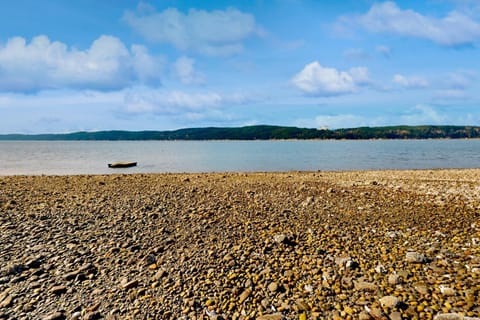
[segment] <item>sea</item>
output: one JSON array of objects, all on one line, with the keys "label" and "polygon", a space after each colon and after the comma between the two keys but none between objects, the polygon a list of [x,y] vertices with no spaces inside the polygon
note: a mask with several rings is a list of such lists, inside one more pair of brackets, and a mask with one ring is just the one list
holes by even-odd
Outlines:
[{"label": "sea", "polygon": [[[448,140],[333,140],[237,141],[0,141],[0,175],[65,175],[88,174],[138,173],[263,172],[290,171],[328,171],[351,170],[396,169],[480,168],[480,139]],[[136,167],[120,169],[109,169],[107,164],[119,161],[133,161],[139,163]]]}]

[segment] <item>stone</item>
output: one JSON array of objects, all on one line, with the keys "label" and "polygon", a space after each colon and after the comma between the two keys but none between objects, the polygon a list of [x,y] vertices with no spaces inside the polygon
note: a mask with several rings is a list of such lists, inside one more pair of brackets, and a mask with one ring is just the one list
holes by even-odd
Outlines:
[{"label": "stone", "polygon": [[20,273],[24,270],[25,270],[25,266],[21,264],[10,264],[3,270],[2,271],[3,275],[9,276],[10,275],[16,275]]},{"label": "stone", "polygon": [[224,261],[228,262],[234,260],[234,257],[230,254],[226,254],[223,258]]},{"label": "stone", "polygon": [[392,285],[395,285],[403,283],[403,277],[397,274],[392,274],[388,276],[388,283]]},{"label": "stone", "polygon": [[101,316],[100,312],[96,311],[94,312],[89,312],[85,315],[84,319],[87,320],[98,320],[102,318],[102,314]]},{"label": "stone", "polygon": [[405,258],[406,261],[410,263],[425,263],[427,262],[427,258],[422,254],[417,252],[407,252]]},{"label": "stone", "polygon": [[269,299],[265,298],[266,299],[262,299],[261,302],[260,302],[264,309],[268,309],[271,304],[271,301]]},{"label": "stone", "polygon": [[315,202],[313,197],[310,196],[306,198],[301,204],[302,207],[307,207],[314,204]]},{"label": "stone", "polygon": [[0,303],[0,308],[4,308],[8,307],[12,304],[13,300],[13,297],[11,295],[7,295],[5,298],[4,297]]},{"label": "stone", "polygon": [[167,274],[166,269],[165,271],[162,267],[162,269],[159,269],[152,278],[153,281],[156,281],[161,279]]},{"label": "stone", "polygon": [[302,311],[308,311],[310,310],[310,306],[302,299],[297,299],[295,302],[297,309],[297,310]]},{"label": "stone", "polygon": [[386,317],[380,309],[376,307],[371,307],[365,306],[365,309],[369,315],[375,319],[383,320],[388,318],[386,318]]},{"label": "stone", "polygon": [[352,269],[351,270],[355,269],[359,267],[359,264],[355,261],[350,259],[345,263],[345,267],[348,269]]},{"label": "stone", "polygon": [[369,313],[365,311],[361,311],[358,316],[358,319],[361,320],[371,320],[372,318]]},{"label": "stone", "polygon": [[397,311],[393,311],[395,312],[390,313],[389,317],[390,319],[391,320],[402,320],[402,317],[401,312]]},{"label": "stone", "polygon": [[283,315],[280,313],[275,313],[273,314],[269,314],[260,316],[255,319],[257,320],[280,320],[284,319]]},{"label": "stone", "polygon": [[340,257],[335,257],[335,264],[342,267],[346,265],[347,261],[350,261],[351,259],[351,257],[349,256],[338,256]]},{"label": "stone", "polygon": [[25,266],[28,268],[39,268],[42,262],[43,258],[44,257],[38,256],[40,257],[36,257],[32,258],[25,263]]},{"label": "stone", "polygon": [[64,313],[58,311],[49,314],[42,318],[42,320],[62,320],[66,319],[66,317]]},{"label": "stone", "polygon": [[55,295],[59,295],[65,293],[67,291],[67,287],[62,285],[56,285],[58,286],[54,286],[49,289],[49,292],[55,294]]},{"label": "stone", "polygon": [[86,309],[87,312],[93,312],[97,311],[97,309],[101,306],[101,302],[96,302],[98,303],[95,303],[88,307]]},{"label": "stone", "polygon": [[385,266],[381,264],[377,265],[375,268],[375,272],[380,274],[384,274],[387,273],[387,270]]},{"label": "stone", "polygon": [[350,308],[352,307],[346,306],[343,311],[345,313],[348,315],[350,315],[350,316],[354,314],[354,309]]},{"label": "stone", "polygon": [[277,283],[275,282],[271,282],[268,286],[268,290],[273,293],[275,293],[278,289],[279,287]]},{"label": "stone", "polygon": [[354,286],[355,290],[362,291],[370,291],[372,292],[377,290],[378,288],[379,287],[375,284],[370,282],[360,281],[354,281]]},{"label": "stone", "polygon": [[312,293],[314,290],[313,286],[309,284],[306,284],[304,287],[304,291],[310,293]]},{"label": "stone", "polygon": [[77,311],[73,313],[72,314],[69,319],[70,320],[77,320],[81,318],[81,312],[79,311]]},{"label": "stone", "polygon": [[429,291],[428,287],[424,284],[416,284],[415,286],[414,284],[414,289],[419,293],[423,295],[427,295],[429,292]]},{"label": "stone", "polygon": [[239,301],[238,299],[239,304],[241,304],[249,297],[252,292],[253,291],[249,288],[248,288],[244,290],[239,297]]},{"label": "stone", "polygon": [[94,289],[91,293],[92,296],[100,295],[105,291],[99,288],[95,288],[97,289]]},{"label": "stone", "polygon": [[276,243],[286,243],[288,241],[288,237],[284,234],[278,234],[273,237],[275,238],[273,238]]},{"label": "stone", "polygon": [[79,273],[78,269],[77,271],[73,271],[65,274],[62,276],[63,279],[68,280],[72,280],[76,278]]},{"label": "stone", "polygon": [[385,296],[381,298],[380,297],[379,301],[382,306],[383,307],[390,308],[394,308],[398,306],[399,304],[399,300],[397,297],[393,296]]},{"label": "stone", "polygon": [[395,272],[397,274],[403,278],[403,279],[407,279],[411,276],[411,272],[408,270],[397,270],[399,271]]},{"label": "stone", "polygon": [[124,283],[121,285],[122,289],[127,290],[131,289],[138,286],[139,283],[138,280],[131,280],[131,281]]},{"label": "stone", "polygon": [[455,290],[452,288],[447,286],[441,285],[439,287],[441,293],[445,296],[454,296],[455,294]]},{"label": "stone", "polygon": [[464,317],[456,313],[445,313],[441,314],[435,315],[433,319],[436,320],[463,320],[464,318]]}]

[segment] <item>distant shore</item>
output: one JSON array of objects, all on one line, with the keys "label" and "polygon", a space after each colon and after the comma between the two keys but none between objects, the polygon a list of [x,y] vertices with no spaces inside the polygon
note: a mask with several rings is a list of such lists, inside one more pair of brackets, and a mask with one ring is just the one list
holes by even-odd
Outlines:
[{"label": "distant shore", "polygon": [[56,140],[65,141],[85,140],[118,141],[126,141],[131,140],[135,141],[156,140],[162,141],[195,140],[283,140],[287,139],[310,140],[358,140],[381,139],[451,139],[480,138],[480,127],[474,126],[452,126],[444,125],[434,126],[430,125],[416,126],[362,127],[330,130],[325,128],[320,129],[267,125],[255,125],[240,127],[220,127],[190,128],[166,131],[125,131],[119,130],[88,132],[80,132],[52,134],[6,134],[0,135],[0,140],[31,140],[52,141]]},{"label": "distant shore", "polygon": [[438,314],[453,313],[479,317],[480,270],[480,169],[456,170],[404,170],[319,172],[91,175],[65,176],[0,176],[0,318],[111,318],[260,319],[341,319],[406,318],[429,319]]}]

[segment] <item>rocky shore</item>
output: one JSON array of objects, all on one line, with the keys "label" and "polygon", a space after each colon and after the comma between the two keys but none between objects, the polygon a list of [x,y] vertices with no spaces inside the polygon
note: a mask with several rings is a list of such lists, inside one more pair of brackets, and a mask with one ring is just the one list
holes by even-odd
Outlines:
[{"label": "rocky shore", "polygon": [[480,316],[480,170],[435,170],[431,171],[381,171],[347,172],[188,174],[77,176],[34,176],[0,177],[0,319],[271,319],[473,319]]}]

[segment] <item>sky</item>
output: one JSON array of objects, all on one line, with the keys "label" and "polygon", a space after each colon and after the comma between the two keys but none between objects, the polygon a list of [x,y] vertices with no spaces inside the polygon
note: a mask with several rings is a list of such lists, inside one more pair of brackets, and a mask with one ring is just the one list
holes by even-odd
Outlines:
[{"label": "sky", "polygon": [[409,125],[480,125],[480,0],[375,1],[363,0],[326,1],[316,0],[253,0],[221,1],[154,0],[146,1],[120,0],[17,0],[0,2],[0,133],[58,133],[106,130],[169,130],[191,127],[230,127],[264,124],[333,129],[366,126]]}]

